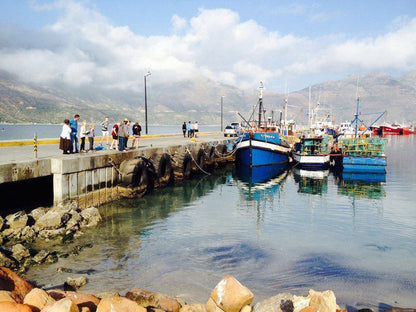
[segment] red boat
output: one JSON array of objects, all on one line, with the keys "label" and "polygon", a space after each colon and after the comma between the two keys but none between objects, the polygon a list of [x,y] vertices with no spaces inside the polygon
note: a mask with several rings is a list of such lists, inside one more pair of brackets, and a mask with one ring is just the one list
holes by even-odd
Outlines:
[{"label": "red boat", "polygon": [[399,135],[408,134],[412,133],[412,132],[409,127],[403,126],[402,126],[399,124],[393,124],[389,125],[385,124],[380,126],[381,132],[383,135],[388,134],[392,134]]}]

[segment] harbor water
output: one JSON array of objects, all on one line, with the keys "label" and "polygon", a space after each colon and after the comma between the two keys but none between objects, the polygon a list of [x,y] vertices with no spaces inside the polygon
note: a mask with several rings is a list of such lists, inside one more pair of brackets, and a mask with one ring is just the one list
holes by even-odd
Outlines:
[{"label": "harbor water", "polygon": [[[87,276],[88,284],[79,291],[92,293],[115,290],[122,294],[135,287],[181,296],[188,302],[206,302],[212,289],[227,274],[231,274],[254,293],[256,303],[284,291],[305,296],[310,288],[321,291],[333,290],[341,307],[351,309],[368,307],[377,310],[383,310],[391,306],[416,307],[416,206],[414,202],[416,191],[416,136],[390,136],[387,145],[388,164],[386,176],[355,177],[325,172],[308,173],[295,169],[286,170],[272,180],[255,184],[248,183],[234,167],[217,170],[211,175],[205,175],[156,191],[140,199],[122,200],[99,207],[104,219],[97,228],[89,229],[75,244],[92,243],[92,247],[83,249],[78,255],[59,259],[58,263],[33,266],[25,276],[48,288],[62,285],[67,276]],[[51,250],[70,250],[74,246],[48,242],[45,246]],[[72,269],[71,273],[56,273],[59,267]]]}]

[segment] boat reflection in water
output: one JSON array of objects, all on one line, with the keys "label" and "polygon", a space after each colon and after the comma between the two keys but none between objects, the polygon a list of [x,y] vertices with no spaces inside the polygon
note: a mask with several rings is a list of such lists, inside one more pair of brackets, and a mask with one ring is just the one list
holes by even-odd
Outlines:
[{"label": "boat reflection in water", "polygon": [[386,181],[386,174],[374,173],[342,173],[337,176],[338,184],[338,194],[344,195],[356,198],[379,199],[385,197],[386,195],[384,188],[384,185]]},{"label": "boat reflection in water", "polygon": [[328,178],[329,174],[329,170],[317,170],[313,171],[300,169],[296,168],[293,168],[294,177],[295,181],[299,186],[298,192],[301,193],[311,194],[318,195],[322,194],[327,193]]},{"label": "boat reflection in water", "polygon": [[237,183],[248,200],[253,200],[257,202],[260,202],[268,198],[273,198],[273,194],[277,192],[282,183],[288,175],[287,164],[278,164],[274,165],[255,167],[251,168],[243,165],[235,167],[235,175],[237,179]]}]

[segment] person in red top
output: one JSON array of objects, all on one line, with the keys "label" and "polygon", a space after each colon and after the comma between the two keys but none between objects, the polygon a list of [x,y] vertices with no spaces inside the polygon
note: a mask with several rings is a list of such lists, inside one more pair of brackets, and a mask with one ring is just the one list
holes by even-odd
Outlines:
[{"label": "person in red top", "polygon": [[112,138],[113,138],[112,142],[110,146],[110,149],[118,149],[118,135],[119,127],[121,123],[122,122],[118,122],[113,126],[112,131]]}]

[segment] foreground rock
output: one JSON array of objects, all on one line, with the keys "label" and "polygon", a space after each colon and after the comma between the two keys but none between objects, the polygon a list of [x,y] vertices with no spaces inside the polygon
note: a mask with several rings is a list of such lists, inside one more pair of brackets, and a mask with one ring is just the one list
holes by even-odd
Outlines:
[{"label": "foreground rock", "polygon": [[[9,269],[4,267],[0,267],[0,290],[10,291],[11,297],[18,303],[22,303],[24,298],[34,287],[15,273]],[[8,310],[3,310],[6,311]]]},{"label": "foreground rock", "polygon": [[140,306],[135,302],[126,298],[120,297],[114,297],[112,298],[106,298],[101,300],[97,308],[97,312],[111,312],[115,311],[120,312],[145,312],[148,310],[145,308]]},{"label": "foreground rock", "polygon": [[136,302],[141,306],[147,308],[155,308],[160,309],[164,311],[171,312],[179,312],[181,305],[178,300],[172,297],[158,293],[142,289],[137,288],[131,290],[126,294],[126,298]]}]

